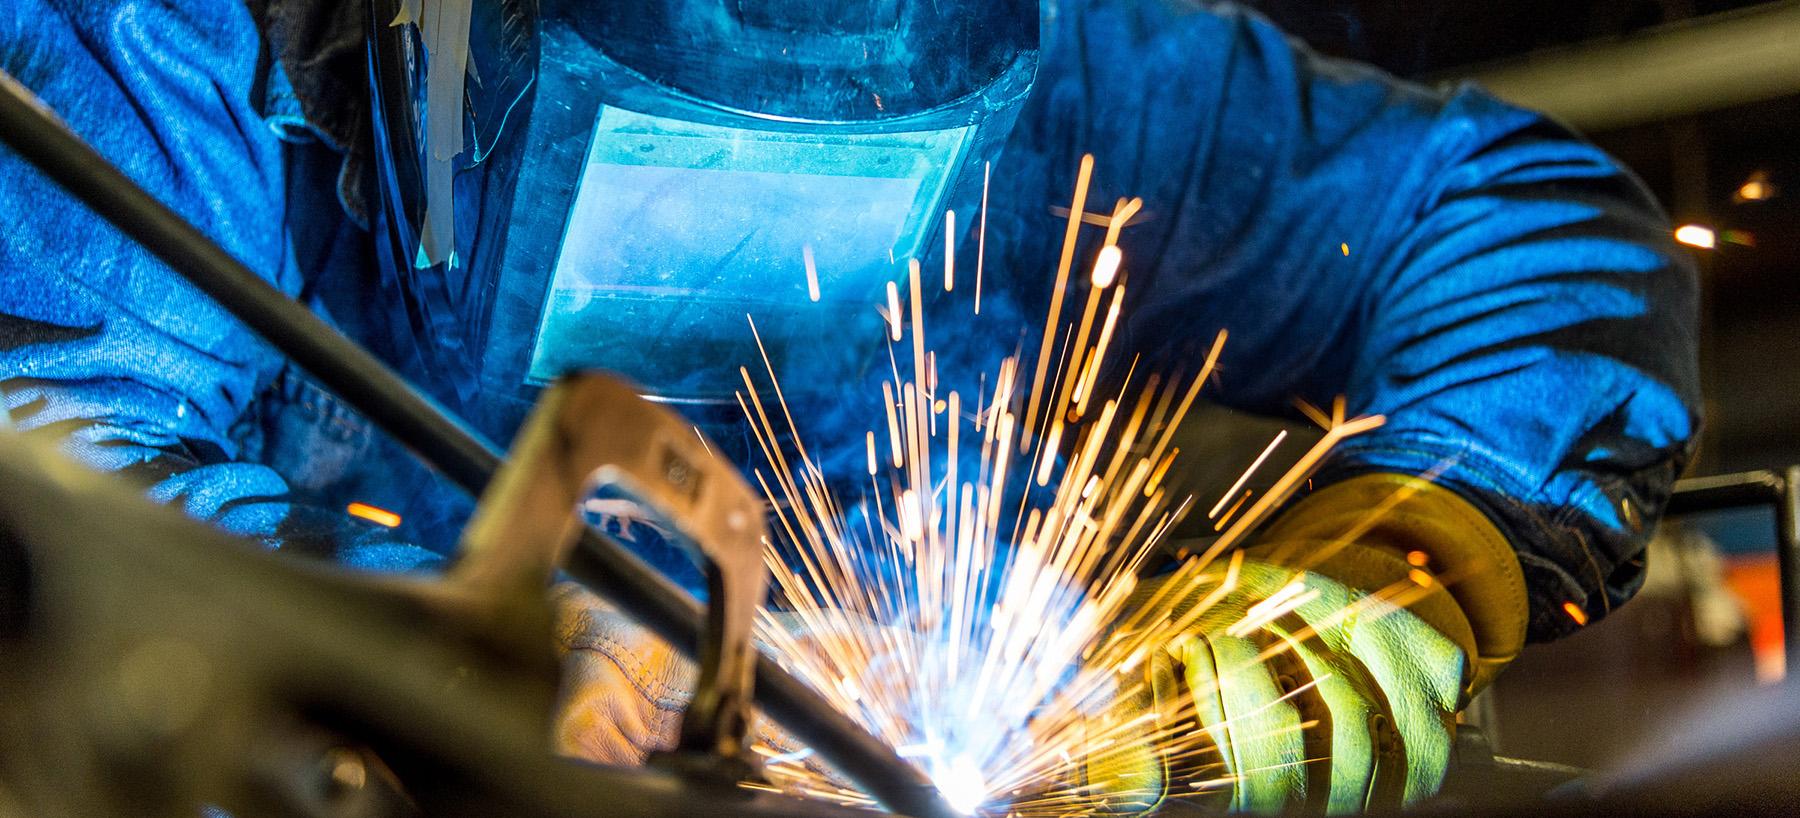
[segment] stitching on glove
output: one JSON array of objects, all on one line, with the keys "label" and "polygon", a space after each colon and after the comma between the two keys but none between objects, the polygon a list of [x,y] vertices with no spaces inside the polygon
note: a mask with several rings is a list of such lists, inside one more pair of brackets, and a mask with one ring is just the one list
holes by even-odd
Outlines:
[{"label": "stitching on glove", "polygon": [[[653,683],[649,680],[654,674],[623,641],[609,635],[584,633],[585,641],[599,641],[598,645],[571,646],[571,650],[585,650],[597,653],[611,660],[637,691],[659,710],[678,710],[683,708],[687,699],[691,694],[666,680]],[[670,661],[678,661],[671,657]]]}]

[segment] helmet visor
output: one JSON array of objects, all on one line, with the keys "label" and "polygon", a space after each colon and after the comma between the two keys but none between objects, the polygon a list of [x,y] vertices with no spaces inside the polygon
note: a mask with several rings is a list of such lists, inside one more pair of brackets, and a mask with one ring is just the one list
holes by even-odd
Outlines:
[{"label": "helmet visor", "polygon": [[876,310],[897,263],[921,255],[939,205],[967,147],[971,126],[893,133],[805,133],[772,131],[654,116],[607,105],[600,113],[562,240],[532,350],[527,379],[540,383],[577,368],[603,368],[621,372],[673,399],[718,397],[717,384],[736,382],[736,366],[758,358],[744,315],[754,315],[776,358],[787,358],[793,343],[848,322],[862,328],[881,319]]}]

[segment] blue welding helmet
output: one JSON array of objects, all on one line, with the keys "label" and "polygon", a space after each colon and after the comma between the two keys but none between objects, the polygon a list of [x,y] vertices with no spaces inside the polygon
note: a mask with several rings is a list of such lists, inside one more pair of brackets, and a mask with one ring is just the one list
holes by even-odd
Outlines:
[{"label": "blue welding helmet", "polygon": [[462,385],[465,399],[501,394],[527,401],[536,387],[567,371],[594,367],[623,373],[659,400],[735,405],[739,366],[762,362],[745,316],[749,313],[790,394],[834,390],[885,364],[878,309],[889,281],[904,281],[908,261],[932,250],[947,208],[972,215],[979,203],[985,164],[997,154],[1035,77],[1039,44],[1038,0],[632,0],[372,0],[370,60],[382,207],[377,226],[386,275],[403,300],[419,364]]}]

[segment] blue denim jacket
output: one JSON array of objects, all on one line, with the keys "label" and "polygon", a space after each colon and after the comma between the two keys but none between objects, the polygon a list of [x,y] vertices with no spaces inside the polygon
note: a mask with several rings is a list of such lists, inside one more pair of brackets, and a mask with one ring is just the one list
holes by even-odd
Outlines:
[{"label": "blue denim jacket", "polygon": [[[1645,190],[1612,160],[1557,125],[1468,88],[1432,90],[1308,52],[1259,18],[1229,5],[1187,6],[1150,0],[1077,0],[1048,8],[1048,42],[1037,89],[995,170],[987,239],[990,288],[1037,295],[1056,252],[1061,220],[1049,208],[1067,200],[1080,154],[1096,154],[1094,203],[1142,195],[1146,211],[1120,241],[1134,279],[1127,343],[1154,357],[1183,356],[1229,327],[1220,400],[1258,412],[1287,412],[1290,399],[1348,395],[1354,412],[1387,414],[1390,423],[1340,449],[1327,474],[1443,469],[1441,480],[1485,510],[1515,542],[1533,595],[1532,637],[1549,638],[1575,627],[1562,606],[1571,601],[1597,619],[1640,584],[1647,529],[1686,457],[1697,421],[1695,273]],[[12,218],[0,241],[0,393],[17,426],[60,439],[86,461],[142,479],[152,496],[238,532],[375,568],[431,566],[447,543],[460,509],[436,483],[207,300],[9,154],[0,156],[0,203]],[[0,16],[0,61],[115,163],[284,291],[304,299],[381,355],[414,347],[368,253],[366,147],[362,4],[291,0],[16,0]],[[308,502],[349,484],[409,516],[398,535]],[[432,391],[456,391],[396,361]]]}]

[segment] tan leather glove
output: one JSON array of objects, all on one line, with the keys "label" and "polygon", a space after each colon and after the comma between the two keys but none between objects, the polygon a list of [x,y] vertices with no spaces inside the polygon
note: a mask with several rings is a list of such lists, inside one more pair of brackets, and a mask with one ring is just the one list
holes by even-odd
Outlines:
[{"label": "tan leather glove", "polygon": [[[577,584],[564,583],[553,588],[552,599],[556,612],[555,632],[563,660],[563,684],[555,727],[556,746],[560,753],[606,764],[629,766],[641,765],[652,752],[675,748],[681,719],[698,678],[697,666],[619,610]],[[787,653],[819,652],[819,638],[796,616],[775,612],[772,618],[787,634],[779,641]],[[752,738],[777,756],[801,754],[802,743],[758,713]],[[829,618],[830,625],[853,629],[869,644],[895,644],[906,636],[887,628],[884,641],[867,635],[878,625],[850,615]],[[834,786],[849,786],[817,757],[808,756],[799,764]],[[815,666],[831,666],[820,653],[810,656]]]},{"label": "tan leather glove", "polygon": [[691,696],[697,675],[696,666],[643,627],[578,584],[564,583],[553,588],[552,597],[556,610],[555,631],[563,662],[563,684],[555,727],[558,752],[605,764],[629,766],[641,765],[651,752],[674,748],[682,712]]}]

